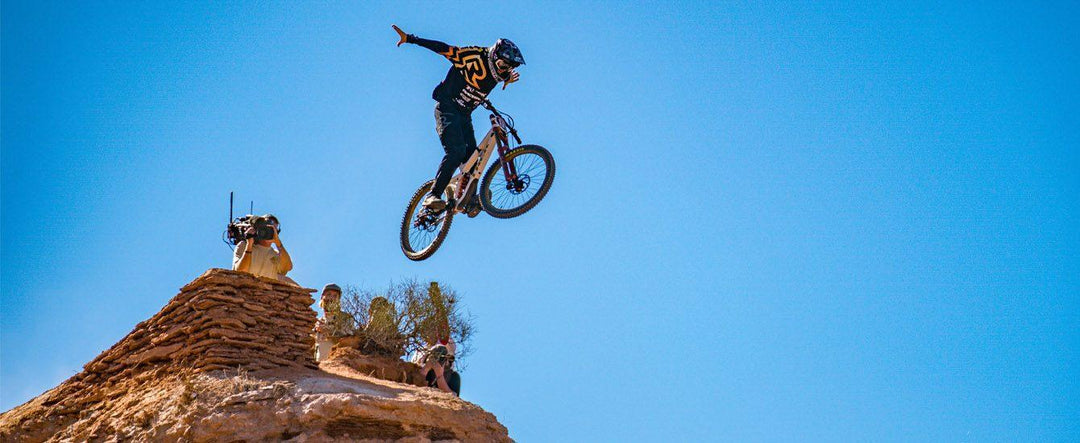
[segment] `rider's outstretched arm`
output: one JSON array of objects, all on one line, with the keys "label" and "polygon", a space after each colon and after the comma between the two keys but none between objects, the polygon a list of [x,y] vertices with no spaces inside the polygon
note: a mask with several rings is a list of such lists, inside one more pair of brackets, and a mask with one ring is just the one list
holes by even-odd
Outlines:
[{"label": "rider's outstretched arm", "polygon": [[453,62],[459,48],[440,41],[426,39],[418,37],[413,34],[407,34],[395,25],[393,27],[402,39],[398,42],[399,47],[401,43],[411,43],[421,46],[446,57]]},{"label": "rider's outstretched arm", "polygon": [[418,45],[426,48],[441,55],[448,56],[451,54],[454,47],[443,42],[421,38],[408,33],[406,42]]}]

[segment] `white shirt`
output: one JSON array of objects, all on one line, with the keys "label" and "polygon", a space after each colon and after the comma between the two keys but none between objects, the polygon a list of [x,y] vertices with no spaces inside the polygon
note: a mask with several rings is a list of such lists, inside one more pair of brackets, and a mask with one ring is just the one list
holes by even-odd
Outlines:
[{"label": "white shirt", "polygon": [[[272,248],[255,243],[251,255],[251,263],[248,272],[257,276],[278,279],[282,275],[279,256],[278,252]],[[243,240],[237,246],[234,252],[234,256],[232,269],[237,271],[249,240]]]}]

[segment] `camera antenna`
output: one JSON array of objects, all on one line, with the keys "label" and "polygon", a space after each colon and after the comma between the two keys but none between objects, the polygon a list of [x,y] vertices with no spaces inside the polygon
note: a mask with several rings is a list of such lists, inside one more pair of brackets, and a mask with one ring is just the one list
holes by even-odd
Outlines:
[{"label": "camera antenna", "polygon": [[229,216],[228,223],[231,223],[233,219],[233,207],[234,195],[233,191],[230,191],[230,195],[229,202],[230,200],[229,209]]},{"label": "camera antenna", "polygon": [[249,210],[249,214],[254,214],[253,209],[253,201],[250,202]]}]

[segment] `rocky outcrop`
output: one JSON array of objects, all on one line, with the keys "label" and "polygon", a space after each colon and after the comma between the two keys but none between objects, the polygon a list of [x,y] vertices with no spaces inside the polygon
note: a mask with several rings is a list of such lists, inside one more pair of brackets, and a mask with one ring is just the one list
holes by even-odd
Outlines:
[{"label": "rocky outcrop", "polygon": [[310,332],[316,318],[311,295],[315,290],[302,288],[274,280],[259,278],[249,274],[219,269],[211,269],[187,285],[155,316],[139,325],[125,338],[85,366],[88,381],[105,378],[145,365],[178,364],[189,366],[199,372],[220,369],[265,369],[287,366],[317,367],[312,355],[313,341]]},{"label": "rocky outcrop", "polygon": [[418,386],[427,386],[419,365],[390,356],[366,354],[359,350],[359,341],[354,336],[342,340],[334,346],[327,361],[320,365],[324,368],[334,368],[339,367],[375,378]]},{"label": "rocky outcrop", "polygon": [[47,395],[43,404],[47,406],[57,405],[61,411],[74,412],[87,408],[92,403],[101,400],[99,395],[90,394],[156,367],[193,370],[199,372],[221,369],[269,369],[284,366],[317,368],[311,350],[314,342],[309,332],[317,315],[310,307],[314,301],[310,294],[314,291],[244,273],[218,269],[211,269],[187,285],[155,316],[137,325],[127,336],[84,366],[84,371],[62,384],[65,389]]},{"label": "rocky outcrop", "polygon": [[311,308],[311,290],[228,270],[212,269],[186,286],[161,311],[85,366],[84,371],[27,403],[0,415],[0,441],[282,441],[429,440],[508,441],[507,430],[489,413],[454,396],[420,386],[414,365],[398,361],[374,361],[348,348],[337,349],[319,370],[312,358],[313,341],[309,333],[317,315]]}]

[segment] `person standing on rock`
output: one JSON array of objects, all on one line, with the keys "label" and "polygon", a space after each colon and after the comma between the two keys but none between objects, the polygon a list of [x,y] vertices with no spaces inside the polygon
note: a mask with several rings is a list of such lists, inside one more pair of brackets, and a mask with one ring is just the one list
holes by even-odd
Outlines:
[{"label": "person standing on rock", "polygon": [[234,251],[233,270],[250,273],[256,276],[270,278],[296,284],[293,280],[285,275],[294,268],[290,255],[284,247],[278,233],[280,226],[278,220],[275,216],[269,214],[262,216],[269,221],[269,226],[273,227],[273,237],[269,239],[257,239],[254,225],[245,233],[246,239],[238,243]]},{"label": "person standing on rock", "polygon": [[327,358],[334,344],[342,338],[356,334],[355,320],[353,316],[341,310],[340,303],[342,292],[338,285],[331,283],[324,287],[320,300],[320,305],[324,315],[315,322],[314,333],[316,341],[315,358],[317,362]]}]

